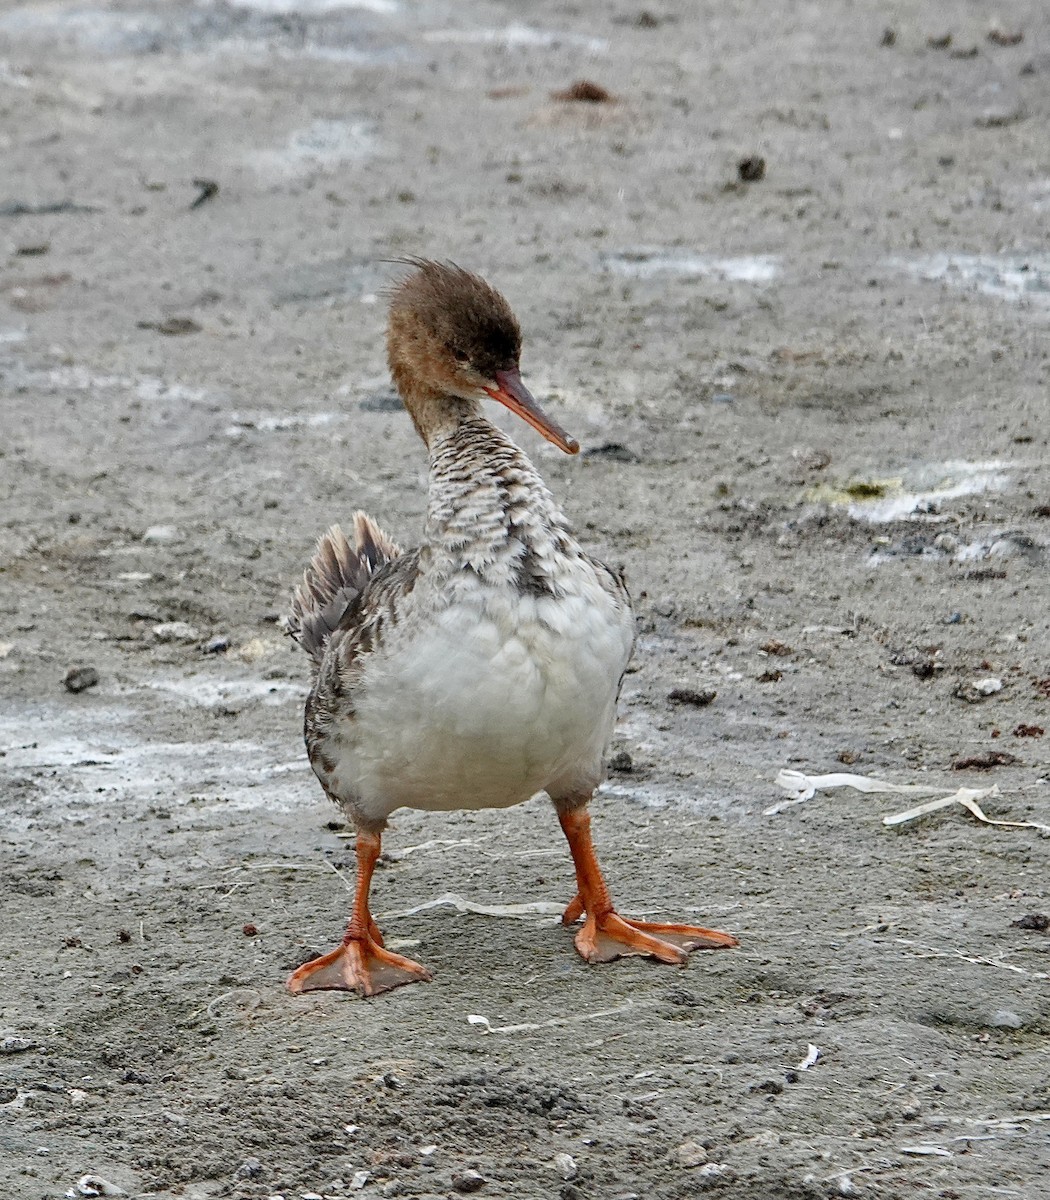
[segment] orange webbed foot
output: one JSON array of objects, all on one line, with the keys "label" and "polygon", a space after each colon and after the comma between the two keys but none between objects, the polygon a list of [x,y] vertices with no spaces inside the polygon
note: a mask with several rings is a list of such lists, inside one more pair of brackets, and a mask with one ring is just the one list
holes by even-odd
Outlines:
[{"label": "orange webbed foot", "polygon": [[668,964],[679,965],[684,963],[689,952],[701,949],[723,949],[738,946],[738,940],[732,935],[707,928],[676,924],[655,923],[625,919],[615,912],[611,911],[601,917],[587,916],[584,926],[576,935],[575,944],[579,953],[587,962],[606,962],[629,955],[648,955]]},{"label": "orange webbed foot", "polygon": [[301,966],[288,978],[287,987],[294,994],[312,990],[340,990],[355,991],[363,997],[377,995],[403,985],[433,979],[428,970],[412,960],[384,949],[379,941],[369,935],[351,939],[335,950]]}]

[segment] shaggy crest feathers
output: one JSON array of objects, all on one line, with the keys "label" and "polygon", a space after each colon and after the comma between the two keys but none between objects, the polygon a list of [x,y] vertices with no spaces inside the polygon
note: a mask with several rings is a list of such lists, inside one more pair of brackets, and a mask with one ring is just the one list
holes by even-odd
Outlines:
[{"label": "shaggy crest feathers", "polygon": [[480,373],[490,377],[497,371],[517,364],[521,349],[521,331],[513,312],[502,294],[480,277],[453,264],[418,258],[402,260],[416,269],[389,290],[392,329],[398,327],[400,318],[407,316],[426,329],[440,347],[461,361],[469,361]]},{"label": "shaggy crest feathers", "polygon": [[320,664],[326,643],[338,626],[348,607],[368,585],[372,577],[383,564],[401,556],[402,549],[381,530],[366,513],[359,511],[354,514],[354,545],[350,543],[338,524],[333,525],[318,541],[315,553],[295,590],[285,625],[288,633]]}]

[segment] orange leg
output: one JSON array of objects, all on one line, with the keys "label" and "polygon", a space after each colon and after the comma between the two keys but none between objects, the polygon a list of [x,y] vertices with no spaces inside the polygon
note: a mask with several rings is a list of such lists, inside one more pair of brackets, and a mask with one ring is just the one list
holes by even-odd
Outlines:
[{"label": "orange leg", "polygon": [[382,936],[369,911],[369,891],[374,868],[381,851],[380,835],[358,831],[356,843],[357,877],[352,913],[342,945],[335,950],[301,966],[288,978],[287,987],[294,994],[312,990],[334,989],[355,991],[364,996],[372,996],[404,984],[432,978],[425,968],[409,959],[385,950]]},{"label": "orange leg", "polygon": [[623,919],[616,913],[595,854],[590,829],[590,816],[585,805],[559,811],[559,820],[569,843],[576,871],[579,892],[564,912],[562,921],[569,925],[586,913],[585,923],[575,937],[576,949],[588,962],[604,962],[628,955],[650,955],[666,963],[682,964],[691,950],[729,948],[738,945],[736,937],[719,931],[685,925],[653,923]]}]

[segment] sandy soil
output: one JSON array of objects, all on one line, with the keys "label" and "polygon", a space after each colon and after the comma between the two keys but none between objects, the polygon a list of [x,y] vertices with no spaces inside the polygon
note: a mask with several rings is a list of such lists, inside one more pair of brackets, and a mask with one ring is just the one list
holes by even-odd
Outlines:
[{"label": "sandy soil", "polygon": [[[983,826],[959,806],[892,828],[881,822],[915,798],[837,790],[772,815],[778,770],[853,771],[901,783],[1000,788],[981,802],[990,817],[1049,824],[1050,644],[1048,621],[1050,306],[1050,18],[1041,0],[1003,4],[998,41],[977,0],[903,5],[728,3],[424,3],[396,0],[147,4],[7,3],[0,12],[0,769],[3,803],[0,1195],[18,1200],[95,1194],[89,1173],[132,1195],[183,1197],[505,1196],[595,1200],[635,1197],[1042,1197],[1050,1194],[1049,939],[1048,840],[1038,829]],[[320,529],[362,506],[410,545],[422,522],[426,462],[384,374],[382,286],[406,252],[451,257],[487,275],[511,298],[526,332],[525,379],[589,451],[572,462],[513,425],[594,551],[627,568],[641,631],[614,749],[619,766],[596,807],[597,837],[622,910],[731,928],[743,946],[672,969],[637,960],[589,969],[548,912],[573,893],[569,857],[545,800],[501,814],[398,815],[374,898],[389,938],[432,967],[435,980],[368,1003],[336,993],[291,999],[283,977],[342,931],[353,847],[307,768],[299,736],[308,665],[274,623]],[[610,105],[553,100],[550,94],[584,77],[616,93]],[[509,917],[426,904],[450,894],[476,906],[542,904]],[[77,694],[62,686],[69,667],[94,668],[100,682]],[[676,687],[718,693],[705,707],[668,699]],[[763,156],[764,179],[740,183],[738,160]],[[952,769],[993,754],[1003,765]]]}]

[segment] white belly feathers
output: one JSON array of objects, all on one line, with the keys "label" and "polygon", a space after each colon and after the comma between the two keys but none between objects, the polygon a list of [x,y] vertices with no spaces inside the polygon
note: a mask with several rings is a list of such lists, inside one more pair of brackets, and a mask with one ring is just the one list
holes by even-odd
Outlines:
[{"label": "white belly feathers", "polygon": [[579,581],[575,594],[554,598],[483,587],[430,615],[413,637],[408,635],[363,674],[355,714],[332,729],[329,748],[336,760],[335,776],[353,782],[358,808],[379,820],[400,806],[437,810],[502,807],[522,802],[540,790],[568,789],[576,779],[593,787],[600,777],[601,759],[613,726],[619,681],[630,654],[633,623],[593,578]]}]

